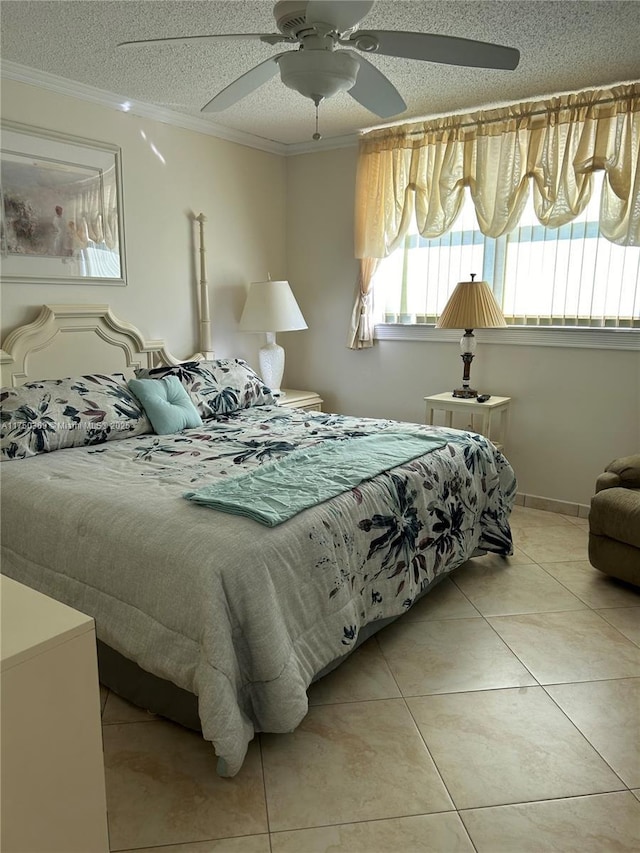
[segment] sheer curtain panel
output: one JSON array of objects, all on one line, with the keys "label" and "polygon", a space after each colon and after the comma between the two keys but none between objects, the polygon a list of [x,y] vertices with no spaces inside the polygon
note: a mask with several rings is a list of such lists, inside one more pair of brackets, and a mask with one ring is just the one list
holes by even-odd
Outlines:
[{"label": "sheer curtain panel", "polygon": [[[384,258],[401,244],[415,216],[418,232],[425,238],[439,237],[451,228],[462,207],[468,186],[482,234],[496,238],[516,228],[532,190],[535,215],[543,226],[555,229],[572,221],[583,211],[591,197],[594,171],[605,171],[600,207],[599,227],[601,235],[621,246],[640,246],[640,83],[636,82],[604,89],[561,95],[542,101],[517,104],[490,110],[375,130],[361,137],[356,184],[355,223],[355,256],[363,260]],[[369,300],[363,298],[365,276],[361,274],[361,285],[351,321],[351,347],[369,346],[373,338],[373,321],[362,317],[362,309],[370,310]]]}]

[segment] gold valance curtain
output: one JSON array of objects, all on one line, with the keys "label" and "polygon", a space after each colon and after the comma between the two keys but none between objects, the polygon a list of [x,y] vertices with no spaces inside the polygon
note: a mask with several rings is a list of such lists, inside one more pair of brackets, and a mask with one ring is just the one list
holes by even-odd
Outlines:
[{"label": "gold valance curtain", "polygon": [[[372,131],[361,138],[356,183],[355,228],[355,256],[362,259],[384,258],[400,245],[415,216],[419,233],[426,238],[438,237],[451,228],[463,204],[465,189],[468,185],[482,234],[495,238],[512,230],[521,216],[531,185],[536,216],[544,226],[560,227],[580,214],[590,199],[593,171],[605,170],[600,212],[600,233],[619,245],[640,246],[640,82],[604,89],[577,93],[485,111],[453,116]],[[370,310],[368,268],[361,262],[360,302],[354,307],[353,318]],[[372,345],[372,323],[359,319],[360,334],[351,323],[352,348]]]}]

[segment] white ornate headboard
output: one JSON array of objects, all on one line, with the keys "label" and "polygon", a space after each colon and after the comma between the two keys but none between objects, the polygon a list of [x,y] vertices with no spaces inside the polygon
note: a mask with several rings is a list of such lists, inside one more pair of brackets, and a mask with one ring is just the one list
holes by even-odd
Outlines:
[{"label": "white ornate headboard", "polygon": [[[75,305],[44,305],[38,317],[32,322],[16,328],[7,336],[0,351],[1,386],[16,386],[30,380],[61,378],[83,374],[122,372],[131,377],[135,368],[174,364],[180,362],[167,351],[162,340],[147,341],[136,327],[115,317],[108,305]],[[199,353],[194,359],[203,357]]]}]

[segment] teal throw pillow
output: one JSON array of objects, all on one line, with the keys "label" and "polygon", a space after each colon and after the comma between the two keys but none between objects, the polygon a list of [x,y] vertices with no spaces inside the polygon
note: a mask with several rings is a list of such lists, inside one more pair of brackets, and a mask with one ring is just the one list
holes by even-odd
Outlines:
[{"label": "teal throw pillow", "polygon": [[133,379],[128,382],[129,388],[140,402],[156,434],[170,434],[179,432],[185,429],[202,426],[202,420],[187,392],[177,377],[173,376],[169,376],[159,379]]}]

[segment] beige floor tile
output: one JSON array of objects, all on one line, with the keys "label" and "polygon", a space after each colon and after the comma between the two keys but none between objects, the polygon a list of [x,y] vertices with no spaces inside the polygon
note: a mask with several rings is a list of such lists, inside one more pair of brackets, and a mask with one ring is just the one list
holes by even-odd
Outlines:
[{"label": "beige floor tile", "polygon": [[534,678],[483,619],[459,619],[446,621],[395,623],[377,634],[383,653],[403,695],[408,696],[510,687],[537,684]]},{"label": "beige floor tile", "polygon": [[514,544],[536,563],[578,560],[584,560],[587,556],[588,534],[586,530],[566,522],[561,525],[518,528],[513,533]]},{"label": "beige floor tile", "polygon": [[461,816],[479,853],[637,853],[639,848],[640,806],[627,791],[567,799],[511,805],[463,812]]},{"label": "beige floor tile", "polygon": [[588,740],[628,787],[640,787],[640,678],[556,685],[547,687],[547,691]]},{"label": "beige floor tile", "polygon": [[267,831],[266,812],[258,742],[251,743],[242,771],[232,779],[218,777],[216,770],[216,758],[212,745],[197,734],[161,719],[142,723],[104,726],[103,733],[110,841],[112,850],[122,850],[262,833]]},{"label": "beige floor tile", "polygon": [[512,529],[517,528],[541,527],[562,526],[570,524],[569,517],[561,514],[529,507],[514,506],[510,518],[510,525]]},{"label": "beige floor tile", "polygon": [[587,517],[573,516],[562,516],[571,523],[588,530],[589,526],[589,521]]},{"label": "beige floor tile", "polygon": [[[508,557],[504,557],[497,554],[489,553],[482,556],[472,558],[465,563],[460,568],[467,566],[473,565],[502,568],[506,566],[519,565],[531,565],[534,561],[518,548],[514,548],[514,554]],[[457,568],[454,572],[460,571]],[[450,575],[453,578],[455,574]]]},{"label": "beige floor tile", "polygon": [[[402,617],[403,621],[421,621],[466,618],[479,618],[480,614],[460,591],[450,578],[445,578],[438,585],[428,592]],[[461,570],[457,569],[454,574]]]},{"label": "beige floor tile", "polygon": [[308,691],[309,705],[318,705],[400,697],[400,691],[374,637],[366,642],[335,670],[313,684]]},{"label": "beige floor tile", "polygon": [[261,735],[266,794],[271,832],[325,825],[446,811],[453,809],[451,801],[403,700],[391,699],[369,702],[312,707],[300,726],[292,733],[285,735]]},{"label": "beige floor tile", "polygon": [[191,843],[148,848],[137,848],[133,851],[124,851],[124,853],[270,853],[269,835],[265,834]]},{"label": "beige floor tile", "polygon": [[488,567],[464,566],[455,572],[454,582],[481,613],[486,616],[552,611],[583,609],[587,606],[546,572],[535,564],[522,566]]},{"label": "beige floor tile", "polygon": [[617,790],[625,787],[603,760],[540,687],[433,696],[408,699],[408,704],[457,808],[472,808]]},{"label": "beige floor tile", "polygon": [[387,820],[346,824],[319,828],[271,834],[272,853],[474,853],[474,848],[458,815],[453,813],[424,815]]},{"label": "beige floor tile", "polygon": [[640,800],[640,789],[635,789],[630,793],[633,793],[635,797],[639,800]]},{"label": "beige floor tile", "polygon": [[627,608],[610,608],[596,610],[599,614],[625,636],[640,646],[640,610],[635,607],[629,607]]},{"label": "beige floor tile", "polygon": [[509,647],[541,684],[547,684],[640,676],[640,649],[596,613],[590,610],[556,613],[542,613],[488,618],[489,623],[493,626]]},{"label": "beige floor tile", "polygon": [[103,710],[102,719],[103,725],[110,724],[137,722],[144,722],[153,719],[157,719],[156,715],[138,707],[120,697],[110,690]]},{"label": "beige floor tile", "polygon": [[622,607],[640,606],[640,591],[628,585],[624,584],[593,568],[587,560],[578,561],[547,563],[541,561],[541,567],[554,577],[589,606],[595,608]]}]

